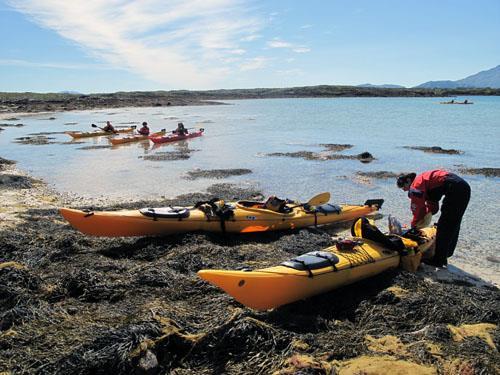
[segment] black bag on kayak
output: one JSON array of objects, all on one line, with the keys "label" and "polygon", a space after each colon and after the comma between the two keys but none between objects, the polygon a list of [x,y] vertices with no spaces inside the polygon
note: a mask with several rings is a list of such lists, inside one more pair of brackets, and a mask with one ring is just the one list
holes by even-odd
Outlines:
[{"label": "black bag on kayak", "polygon": [[396,236],[388,236],[383,233],[365,217],[360,217],[353,222],[351,229],[351,236],[358,237],[367,239],[378,243],[391,250],[400,252],[404,250],[405,246],[403,242],[400,237]]}]

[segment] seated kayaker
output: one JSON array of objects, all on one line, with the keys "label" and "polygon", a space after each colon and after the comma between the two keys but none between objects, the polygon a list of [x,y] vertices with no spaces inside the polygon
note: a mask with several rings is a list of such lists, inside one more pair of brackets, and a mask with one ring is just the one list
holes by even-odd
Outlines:
[{"label": "seated kayaker", "polygon": [[143,122],[142,125],[142,127],[136,132],[141,135],[148,136],[150,134],[150,130],[147,124],[147,122]]},{"label": "seated kayaker", "polygon": [[110,122],[111,121],[107,121],[106,124],[106,125],[102,130],[106,132],[115,132],[115,129]]},{"label": "seated kayaker", "polygon": [[184,135],[188,134],[188,132],[186,128],[185,128],[183,123],[181,122],[179,122],[176,130],[173,131],[174,134],[180,135]]}]

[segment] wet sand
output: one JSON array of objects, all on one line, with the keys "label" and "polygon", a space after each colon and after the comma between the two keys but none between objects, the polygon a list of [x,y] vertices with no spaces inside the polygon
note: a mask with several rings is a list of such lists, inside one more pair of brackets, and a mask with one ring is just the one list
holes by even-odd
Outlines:
[{"label": "wet sand", "polygon": [[0,161],[0,198],[2,203],[0,213],[0,370],[15,373],[177,373],[285,374],[300,373],[358,373],[369,370],[373,373],[387,373],[389,368],[402,373],[443,374],[499,373],[500,294],[498,289],[454,268],[437,271],[426,265],[416,274],[393,270],[356,284],[267,312],[256,312],[243,307],[218,289],[200,280],[195,272],[203,268],[265,267],[332,244],[332,235],[345,234],[346,226],[240,236],[197,233],[159,238],[123,238],[111,239],[88,237],[72,229],[58,213],[57,208],[63,206],[97,209],[114,209],[172,204],[185,205],[215,196],[229,200],[236,197],[262,199],[259,191],[223,183],[210,186],[207,191],[178,197],[174,200],[111,203],[104,200],[87,200],[56,194],[43,183],[16,169],[15,164]]}]

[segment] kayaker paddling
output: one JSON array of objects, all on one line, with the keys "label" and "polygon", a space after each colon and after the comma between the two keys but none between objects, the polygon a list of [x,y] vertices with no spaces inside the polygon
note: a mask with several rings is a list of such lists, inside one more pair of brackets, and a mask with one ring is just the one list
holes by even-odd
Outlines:
[{"label": "kayaker paddling", "polygon": [[188,133],[187,129],[185,128],[183,123],[181,122],[179,122],[177,127],[173,132],[174,134],[183,135],[187,135]]},{"label": "kayaker paddling", "polygon": [[143,121],[142,126],[137,132],[141,135],[148,136],[150,134],[150,130],[148,126],[147,122],[144,122]]},{"label": "kayaker paddling", "polygon": [[114,126],[109,122],[111,121],[107,121],[106,124],[106,126],[102,128],[103,131],[112,133],[116,132]]},{"label": "kayaker paddling", "polygon": [[412,228],[417,228],[422,220],[428,215],[435,215],[439,210],[439,201],[444,196],[443,202],[441,208],[441,215],[438,221],[436,243],[435,256],[427,263],[440,267],[447,266],[447,258],[452,256],[456,247],[463,215],[468,205],[471,192],[469,184],[464,180],[455,174],[442,170],[431,170],[418,175],[411,173],[397,177],[397,186],[403,190],[408,192],[408,196],[411,200],[411,210],[413,214],[413,218],[411,224]]}]

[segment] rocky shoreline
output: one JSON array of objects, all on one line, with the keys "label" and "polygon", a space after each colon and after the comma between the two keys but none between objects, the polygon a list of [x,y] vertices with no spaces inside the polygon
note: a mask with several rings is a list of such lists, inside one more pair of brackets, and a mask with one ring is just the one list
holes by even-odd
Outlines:
[{"label": "rocky shoreline", "polygon": [[499,343],[500,294],[497,288],[460,273],[443,270],[438,272],[425,265],[416,275],[395,269],[360,283],[267,312],[256,312],[243,307],[216,288],[200,280],[195,272],[202,268],[266,267],[306,252],[332,245],[332,235],[342,234],[346,227],[332,227],[291,232],[239,236],[198,233],[160,238],[130,238],[104,239],[85,236],[71,229],[58,213],[57,207],[68,205],[90,208],[112,209],[168,204],[185,205],[217,195],[222,198],[263,198],[257,190],[222,183],[210,186],[207,191],[178,197],[172,201],[147,201],[112,204],[102,201],[75,200],[52,192],[42,181],[35,180],[4,159],[0,159],[0,360],[0,373],[132,373],[145,374],[168,373],[184,374],[191,373],[277,374],[310,373],[321,374],[386,373],[388,368],[401,373],[442,374],[491,374],[500,372]]},{"label": "rocky shoreline", "polygon": [[97,109],[102,108],[137,107],[152,107],[223,104],[217,101],[247,99],[286,98],[326,98],[349,97],[434,97],[488,95],[500,95],[500,89],[476,89],[472,88],[450,89],[400,88],[385,88],[320,85],[314,86],[279,88],[230,89],[199,91],[178,90],[174,91],[158,91],[126,92],[88,94],[40,93],[0,93],[0,113],[8,113],[25,112],[29,113],[42,112]]},{"label": "rocky shoreline", "polygon": [[159,95],[153,95],[146,93],[108,94],[77,95],[59,94],[33,94],[31,95],[13,94],[3,98],[0,92],[0,114],[6,115],[10,114],[23,113],[57,112],[79,110],[104,109],[130,107],[160,107],[175,106],[198,105],[211,105],[224,104],[211,100],[201,100],[196,98]]}]

